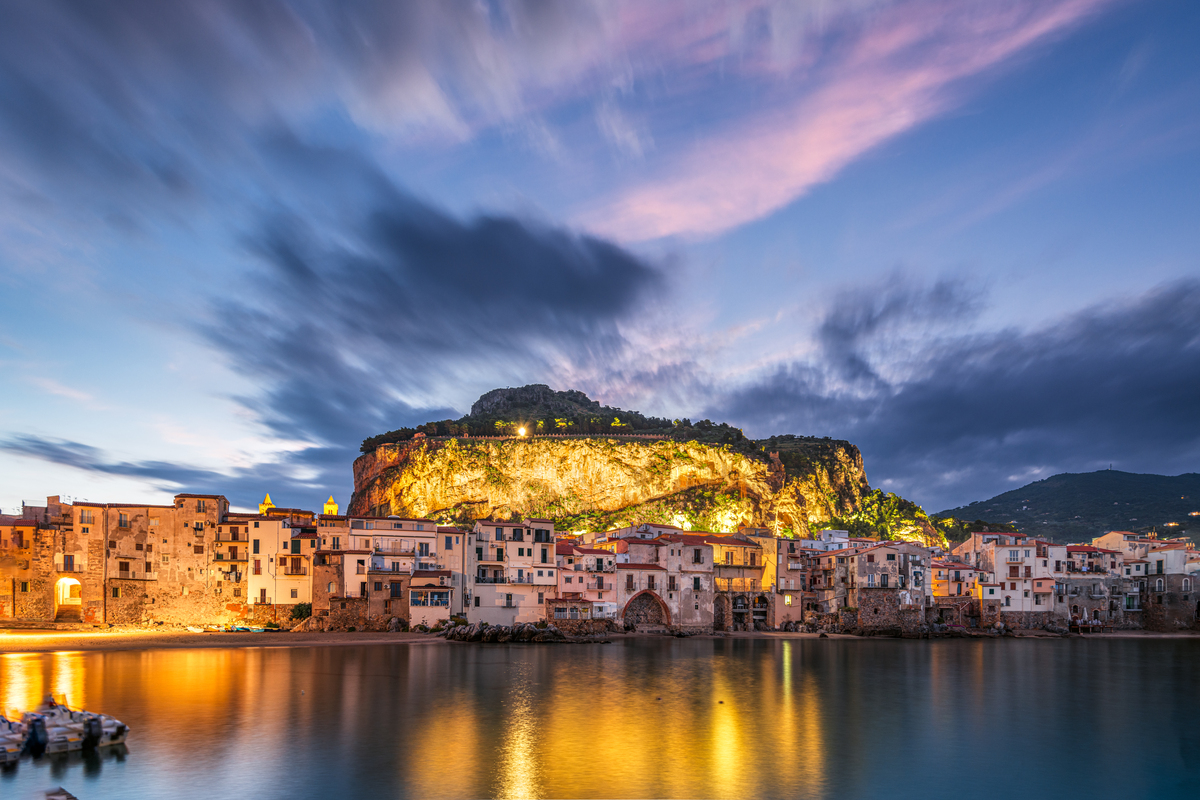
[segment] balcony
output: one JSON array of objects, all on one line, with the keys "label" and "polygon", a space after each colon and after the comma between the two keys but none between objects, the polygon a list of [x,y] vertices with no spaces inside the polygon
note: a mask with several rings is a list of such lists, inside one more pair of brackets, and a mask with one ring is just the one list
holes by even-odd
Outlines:
[{"label": "balcony", "polygon": [[761,584],[757,579],[749,578],[715,578],[716,590],[726,592],[754,592],[761,591]]},{"label": "balcony", "polygon": [[376,546],[373,551],[378,554],[401,556],[416,556],[416,549],[412,547],[405,548],[400,546],[389,547],[381,546]]},{"label": "balcony", "polygon": [[528,575],[509,578],[507,583],[518,584],[532,584],[533,580],[532,576]]},{"label": "balcony", "polygon": [[123,580],[133,580],[150,581],[158,579],[157,572],[145,572],[127,571],[125,572],[118,572],[114,577]]},{"label": "balcony", "polygon": [[249,541],[249,535],[247,534],[224,532],[226,533],[218,533],[213,541],[220,542],[245,542]]},{"label": "balcony", "polygon": [[496,577],[478,576],[475,576],[475,583],[480,584],[505,584],[509,582],[506,577]]},{"label": "balcony", "polygon": [[307,568],[303,566],[297,569],[285,568],[282,573],[284,576],[302,576],[308,574]]},{"label": "balcony", "polygon": [[494,553],[486,553],[482,556],[477,558],[478,563],[503,563],[504,559],[503,555],[496,556],[498,555]]}]

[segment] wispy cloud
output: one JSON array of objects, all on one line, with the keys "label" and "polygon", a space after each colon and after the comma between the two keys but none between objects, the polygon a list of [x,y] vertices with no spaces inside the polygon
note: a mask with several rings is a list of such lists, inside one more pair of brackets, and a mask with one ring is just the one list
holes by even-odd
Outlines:
[{"label": "wispy cloud", "polygon": [[781,110],[758,115],[718,135],[704,137],[668,167],[631,189],[621,190],[578,218],[586,227],[622,239],[640,240],[678,234],[699,236],[712,235],[772,213],[833,176],[869,151],[956,105],[964,94],[962,80],[980,75],[1041,43],[1072,29],[1111,0],[1032,0],[974,5],[934,0],[893,5],[868,20],[841,20],[852,43],[842,51],[830,54],[828,64]]}]

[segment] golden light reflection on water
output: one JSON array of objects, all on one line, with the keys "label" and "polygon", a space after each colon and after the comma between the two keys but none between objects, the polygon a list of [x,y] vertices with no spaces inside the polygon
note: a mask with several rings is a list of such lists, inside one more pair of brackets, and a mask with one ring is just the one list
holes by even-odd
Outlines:
[{"label": "golden light reflection on water", "polygon": [[581,648],[439,646],[267,649],[248,648],[0,655],[0,700],[5,708],[32,708],[48,689],[76,705],[116,714],[134,726],[132,765],[153,771],[154,794],[187,796],[215,770],[238,777],[240,792],[249,796],[302,796],[317,786],[289,784],[299,775],[318,775],[321,787],[341,786],[348,773],[379,788],[378,796],[466,797],[742,797],[782,793],[795,797],[820,796],[827,787],[829,737],[821,674],[833,665],[812,663],[829,653],[802,641],[730,642],[695,640],[676,643],[627,643]]},{"label": "golden light reflection on water", "polygon": [[538,744],[537,726],[529,686],[517,686],[511,694],[504,734],[504,742],[500,750],[497,780],[497,797],[519,800],[544,796],[539,778],[541,757]]},{"label": "golden light reflection on water", "polygon": [[10,716],[19,716],[19,712],[32,710],[41,704],[47,693],[52,694],[55,699],[74,708],[83,708],[87,701],[84,678],[83,654],[79,652],[57,652],[52,654],[16,653],[0,654],[0,710]]},{"label": "golden light reflection on water", "polygon": [[43,657],[39,654],[8,653],[0,655],[0,709],[6,716],[19,718],[21,712],[34,708],[44,694],[42,668]]}]

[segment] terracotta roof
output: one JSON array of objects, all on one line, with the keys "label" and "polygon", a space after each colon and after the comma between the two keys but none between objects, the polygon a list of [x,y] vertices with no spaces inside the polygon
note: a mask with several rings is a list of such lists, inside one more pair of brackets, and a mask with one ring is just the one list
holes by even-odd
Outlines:
[{"label": "terracotta roof", "polygon": [[634,569],[667,571],[664,567],[658,565],[634,563],[619,563],[615,565],[618,569]]},{"label": "terracotta roof", "polygon": [[452,572],[449,570],[417,570],[412,573],[412,577],[415,579],[419,577],[446,577],[451,576]]},{"label": "terracotta roof", "polygon": [[455,533],[464,534],[468,532],[453,526],[438,526],[436,531],[443,533]]},{"label": "terracotta roof", "polygon": [[558,542],[556,544],[555,551],[556,555],[572,555],[574,552],[574,546],[568,543]]}]

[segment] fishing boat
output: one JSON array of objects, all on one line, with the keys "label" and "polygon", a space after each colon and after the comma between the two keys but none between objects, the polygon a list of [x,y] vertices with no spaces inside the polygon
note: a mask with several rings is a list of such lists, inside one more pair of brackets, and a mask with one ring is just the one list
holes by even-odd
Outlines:
[{"label": "fishing boat", "polygon": [[0,764],[18,760],[23,752],[26,738],[26,728],[20,721],[9,720],[0,713]]},{"label": "fishing boat", "polygon": [[128,735],[128,726],[111,716],[72,709],[55,701],[49,694],[37,710],[23,715],[22,722],[25,732],[25,749],[36,757],[46,753],[54,754],[124,744]]}]

